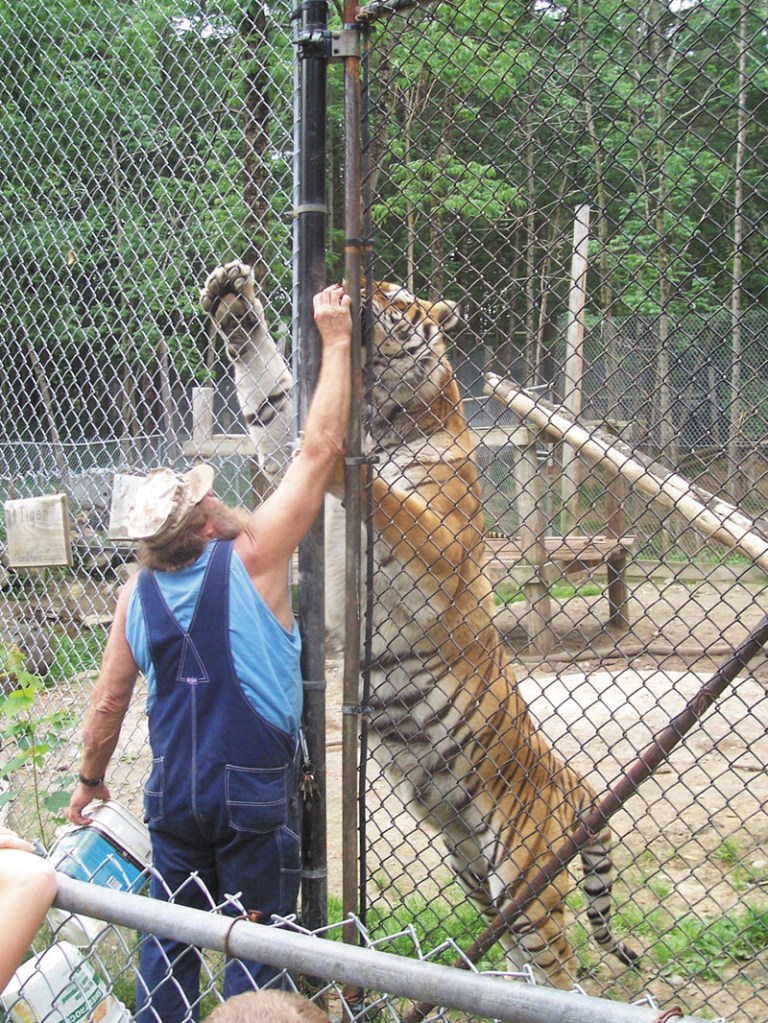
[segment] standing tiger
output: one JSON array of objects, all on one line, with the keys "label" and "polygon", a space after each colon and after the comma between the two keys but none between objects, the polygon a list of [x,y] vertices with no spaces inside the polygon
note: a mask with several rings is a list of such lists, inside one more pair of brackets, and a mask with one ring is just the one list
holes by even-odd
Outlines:
[{"label": "standing tiger", "polygon": [[[370,447],[375,459],[372,483],[374,548],[370,737],[372,754],[405,798],[409,809],[437,829],[447,849],[448,862],[468,896],[489,921],[494,919],[520,881],[529,878],[596,802],[595,791],[578,772],[558,759],[532,719],[493,621],[493,595],[487,578],[482,505],[472,435],[463,414],[457,382],[445,354],[444,333],[459,320],[455,303],[422,301],[395,284],[377,283],[373,289],[372,400]],[[570,883],[565,869],[501,938],[513,968],[529,963],[557,987],[570,987],[576,970],[565,930],[565,899]],[[249,345],[235,324],[264,320],[253,304],[253,281],[242,264],[233,263],[209,275],[201,300],[226,338],[237,337],[227,348],[239,374],[244,415],[251,411],[245,384]],[[612,877],[608,829],[582,851],[583,882],[594,941],[630,965],[638,954],[615,939],[610,928]],[[329,514],[330,546],[338,563],[344,558],[343,515]],[[327,606],[343,614],[344,593],[328,594]],[[329,586],[344,576],[328,564]],[[251,331],[251,345],[263,344],[263,334]]]}]

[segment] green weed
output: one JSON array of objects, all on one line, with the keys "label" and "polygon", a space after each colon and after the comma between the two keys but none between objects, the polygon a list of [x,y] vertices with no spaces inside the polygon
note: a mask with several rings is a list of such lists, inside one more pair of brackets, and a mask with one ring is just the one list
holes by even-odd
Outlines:
[{"label": "green weed", "polygon": [[[602,596],[603,588],[595,583],[587,583],[577,588],[571,584],[563,582],[553,583],[550,589],[550,596],[558,600],[567,600],[576,596],[583,597]],[[509,604],[524,601],[526,597],[524,590],[519,586],[513,583],[504,582],[498,585],[495,590],[495,600],[497,604]]]},{"label": "green weed", "polygon": [[57,636],[56,640],[54,658],[48,673],[48,680],[55,682],[61,679],[71,678],[76,675],[85,672],[97,671],[100,665],[105,637],[104,633],[87,631],[82,633],[76,638],[72,638],[64,634]]},{"label": "green weed", "polygon": [[732,867],[740,861],[741,856],[738,845],[734,839],[726,839],[713,853],[713,858],[720,862],[724,866]]},{"label": "green weed", "polygon": [[56,815],[69,803],[69,793],[74,777],[69,775],[59,777],[54,788],[44,792],[39,771],[51,751],[66,742],[76,719],[72,712],[58,710],[47,714],[39,712],[38,695],[45,687],[41,679],[25,670],[24,655],[16,648],[8,648],[0,645],[0,676],[11,676],[15,678],[16,688],[0,697],[0,750],[3,758],[0,764],[0,779],[10,783],[0,795],[0,805],[4,805],[19,794],[15,786],[15,777],[21,768],[30,769],[32,774],[32,791],[39,832],[46,845],[44,811]]},{"label": "green weed", "polygon": [[659,937],[652,946],[650,954],[666,972],[708,980],[723,980],[729,968],[753,959],[768,948],[768,906],[747,906],[745,909],[708,920],[703,920],[690,916],[677,921]]}]

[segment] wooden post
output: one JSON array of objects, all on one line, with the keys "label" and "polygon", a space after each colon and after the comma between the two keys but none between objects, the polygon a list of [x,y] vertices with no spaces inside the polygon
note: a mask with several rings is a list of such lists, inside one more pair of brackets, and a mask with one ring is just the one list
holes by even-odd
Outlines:
[{"label": "wooden post", "polygon": [[[626,548],[620,547],[606,559],[607,586],[609,609],[608,626],[622,630],[629,629],[628,598],[628,590],[625,577],[626,565],[628,557]],[[625,504],[628,490],[625,478],[620,474],[610,474],[606,489],[605,499],[606,535],[616,538],[624,537],[626,531]],[[607,422],[604,427],[609,434],[617,435],[617,429]]]},{"label": "wooden post", "polygon": [[539,430],[525,430],[525,439],[517,449],[517,463],[515,478],[518,486],[517,505],[520,517],[520,548],[523,559],[529,567],[530,575],[524,585],[524,591],[530,607],[524,627],[528,635],[531,646],[540,655],[545,656],[552,650],[555,641],[551,623],[551,604],[548,586],[547,555],[545,541],[546,522],[542,506],[541,477],[537,455],[537,445],[540,435]]},{"label": "wooden post", "polygon": [[[586,303],[586,280],[588,264],[588,246],[590,207],[584,204],[576,210],[573,234],[573,246],[566,340],[566,356],[564,369],[565,381],[564,406],[576,420],[581,414],[583,366],[584,311]],[[579,518],[578,488],[581,474],[577,456],[573,449],[565,447],[562,454],[563,468],[562,493],[564,514],[563,533],[567,532]]]},{"label": "wooden post", "polygon": [[192,443],[201,447],[208,441],[212,439],[214,431],[214,387],[193,387],[192,394]]}]

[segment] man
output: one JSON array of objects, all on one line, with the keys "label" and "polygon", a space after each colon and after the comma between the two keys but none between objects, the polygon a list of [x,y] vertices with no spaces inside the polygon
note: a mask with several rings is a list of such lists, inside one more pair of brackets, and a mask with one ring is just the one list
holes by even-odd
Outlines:
[{"label": "man", "polygon": [[[66,814],[73,824],[88,824],[82,811],[91,800],[111,798],[105,777],[140,670],[147,676],[149,731],[153,762],[143,799],[153,850],[152,897],[210,910],[209,898],[190,875],[195,872],[216,904],[239,892],[244,909],[258,911],[262,920],[294,912],[300,879],[298,836],[297,739],[301,709],[300,644],[289,593],[289,565],[294,551],[313,523],[344,445],[349,406],[350,299],[338,285],[316,294],[313,309],[322,344],[322,365],[304,428],[303,444],[277,489],[250,514],[225,507],[212,493],[213,470],[203,464],[182,475],[166,468],[152,470],[140,485],[129,519],[143,569],[121,588],[99,675],[85,723],[80,779]],[[195,948],[147,935],[141,945],[136,1019],[141,1023],[178,1023],[185,1018],[198,1019],[200,956]],[[225,998],[266,983],[280,971],[261,964],[248,964],[248,973],[237,961],[228,963],[224,988]]]}]

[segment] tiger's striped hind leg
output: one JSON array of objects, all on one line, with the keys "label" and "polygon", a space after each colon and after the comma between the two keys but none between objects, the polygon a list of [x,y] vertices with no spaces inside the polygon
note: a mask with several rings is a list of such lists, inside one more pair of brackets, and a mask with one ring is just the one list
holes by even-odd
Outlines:
[{"label": "tiger's striped hind leg", "polygon": [[606,830],[581,850],[583,876],[581,885],[587,900],[587,916],[592,932],[592,938],[598,947],[613,954],[625,965],[632,966],[641,957],[634,949],[617,939],[612,930],[610,922],[613,908],[612,891],[614,872],[610,851],[612,841],[610,831]]},{"label": "tiger's striped hind leg", "polygon": [[288,464],[293,427],[292,374],[267,327],[263,305],[256,296],[255,280],[250,266],[236,260],[215,268],[208,276],[200,295],[201,306],[210,316],[216,333],[224,342],[227,355],[233,365],[237,396],[243,418],[255,447],[260,466],[272,485],[277,482]]},{"label": "tiger's striped hind leg", "polygon": [[[569,990],[576,979],[577,961],[565,932],[565,891],[561,891],[557,880],[542,894],[547,903],[536,900],[517,918],[499,938],[511,971],[520,973],[526,968],[530,969],[536,981]],[[482,854],[469,861],[466,848],[452,852],[449,858],[457,879],[473,904],[489,924],[496,920],[505,903],[502,894],[505,889],[502,881]]]}]

